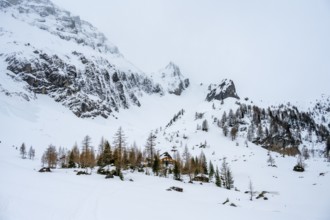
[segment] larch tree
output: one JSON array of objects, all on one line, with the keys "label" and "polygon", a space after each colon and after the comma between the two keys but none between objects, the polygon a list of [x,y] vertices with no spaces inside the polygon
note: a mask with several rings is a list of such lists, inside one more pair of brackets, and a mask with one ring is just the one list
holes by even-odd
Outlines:
[{"label": "larch tree", "polygon": [[149,166],[151,166],[153,162],[153,160],[155,153],[156,140],[156,136],[151,132],[148,137],[145,147],[146,153],[147,153],[148,161]]},{"label": "larch tree", "polygon": [[86,168],[86,169],[88,168],[88,164],[90,155],[89,156],[90,152],[91,144],[90,145],[91,141],[91,140],[90,136],[86,135],[83,140],[82,143],[82,151],[80,157],[80,163],[82,168]]},{"label": "larch tree", "polygon": [[76,165],[74,166],[75,168],[78,164],[80,167],[80,153],[77,143],[75,143],[71,151],[72,153],[72,162]]},{"label": "larch tree", "polygon": [[46,150],[42,158],[42,163],[46,163],[47,164],[49,168],[56,168],[57,162],[57,154],[58,156],[57,152],[56,147],[52,145],[49,145],[49,146]]},{"label": "larch tree", "polygon": [[115,148],[118,148],[119,152],[119,158],[118,158],[121,162],[122,151],[123,153],[123,148],[127,147],[126,146],[126,138],[123,130],[122,127],[119,127],[119,128],[115,134],[114,139],[114,140],[113,144]]},{"label": "larch tree", "polygon": [[236,139],[238,131],[238,129],[235,125],[234,127],[232,127],[230,132],[232,140],[233,141]]}]

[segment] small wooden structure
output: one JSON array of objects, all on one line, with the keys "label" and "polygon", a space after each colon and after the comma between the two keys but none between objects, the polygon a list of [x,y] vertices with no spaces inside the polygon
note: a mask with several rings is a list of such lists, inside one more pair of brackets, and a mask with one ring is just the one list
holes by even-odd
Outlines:
[{"label": "small wooden structure", "polygon": [[160,155],[160,158],[161,162],[167,166],[170,164],[173,164],[174,162],[174,161],[171,156],[168,152],[164,152],[164,153]]}]

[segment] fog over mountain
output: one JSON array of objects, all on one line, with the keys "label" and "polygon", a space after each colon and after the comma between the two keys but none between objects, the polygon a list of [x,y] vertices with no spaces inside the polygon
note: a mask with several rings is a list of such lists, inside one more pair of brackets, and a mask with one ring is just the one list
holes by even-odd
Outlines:
[{"label": "fog over mountain", "polygon": [[139,1],[129,0],[119,1],[97,0],[93,1],[87,0],[55,0],[54,2],[81,16],[82,18],[91,22],[109,37],[114,44],[118,46],[127,59],[146,72],[156,72],[160,66],[165,66],[169,60],[175,62],[188,77],[198,82],[217,82],[224,78],[231,78],[245,95],[265,100],[278,101],[302,101],[311,100],[319,97],[321,93],[329,93],[330,69],[330,45],[329,41],[330,33],[330,4],[327,0],[313,1],[247,1],[238,0],[232,1],[217,1],[213,0],[201,1],[177,1],[145,0]]}]

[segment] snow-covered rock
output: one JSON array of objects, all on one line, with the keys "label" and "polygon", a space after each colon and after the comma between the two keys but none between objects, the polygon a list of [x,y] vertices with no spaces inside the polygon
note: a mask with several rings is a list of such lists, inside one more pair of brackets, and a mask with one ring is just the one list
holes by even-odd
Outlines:
[{"label": "snow-covered rock", "polygon": [[158,73],[152,75],[153,79],[160,84],[161,84],[165,91],[166,91],[171,94],[174,94],[180,96],[185,89],[189,87],[190,83],[189,79],[184,77],[180,70],[180,69],[177,65],[172,62],[170,62],[166,67],[158,71]]},{"label": "snow-covered rock", "polygon": [[[27,90],[42,94],[46,94],[70,108],[74,114],[80,117],[108,116],[122,108],[126,109],[133,105],[140,106],[140,97],[147,94],[155,94],[163,95],[163,89],[150,78],[124,58],[119,52],[118,48],[109,42],[103,34],[90,24],[76,16],[72,16],[69,12],[59,8],[47,0],[22,0],[18,1],[0,1],[1,20],[0,33],[1,37],[0,44],[1,48],[0,61],[1,73],[16,80],[21,80],[27,83]],[[0,83],[3,91],[14,94],[9,87]],[[181,80],[170,77],[170,81]]]},{"label": "snow-covered rock", "polygon": [[233,81],[228,79],[224,79],[220,84],[211,84],[208,89],[209,89],[209,93],[207,95],[206,99],[207,101],[218,100],[223,100],[229,97],[239,99],[239,97],[236,92],[235,86]]}]

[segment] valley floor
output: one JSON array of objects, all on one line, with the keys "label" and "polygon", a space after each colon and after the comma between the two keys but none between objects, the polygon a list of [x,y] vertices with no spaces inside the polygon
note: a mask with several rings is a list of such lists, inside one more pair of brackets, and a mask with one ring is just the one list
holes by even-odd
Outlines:
[{"label": "valley floor", "polygon": [[[200,185],[197,181],[193,184],[176,181],[169,178],[164,178],[149,176],[139,173],[125,172],[123,182],[118,178],[106,179],[102,176],[94,173],[90,176],[77,176],[73,169],[56,169],[51,173],[41,173],[37,172],[40,167],[40,160],[24,160],[19,157],[19,153],[15,148],[1,144],[0,165],[1,180],[0,185],[0,220],[32,219],[36,220],[47,219],[80,219],[168,219],[247,219],[314,219],[325,220],[330,218],[329,202],[330,193],[328,189],[330,181],[330,163],[324,162],[321,158],[309,160],[307,172],[301,173],[295,173],[289,167],[282,165],[278,168],[268,167],[255,167],[252,173],[250,165],[244,166],[243,160],[232,164],[235,180],[235,186],[241,191],[228,190],[216,187],[213,183]],[[243,173],[249,173],[253,176],[252,180],[256,191],[270,191],[267,195],[268,200],[259,199],[249,200],[249,195],[244,193],[248,188],[248,180]],[[166,191],[172,186],[183,187],[184,192]],[[256,160],[261,155],[256,154],[251,160]],[[230,202],[225,205],[221,204],[228,198]],[[320,176],[319,172],[325,172],[325,176]],[[237,207],[229,206],[233,202]],[[287,157],[285,161],[291,161]],[[128,180],[133,178],[133,182]]]}]

